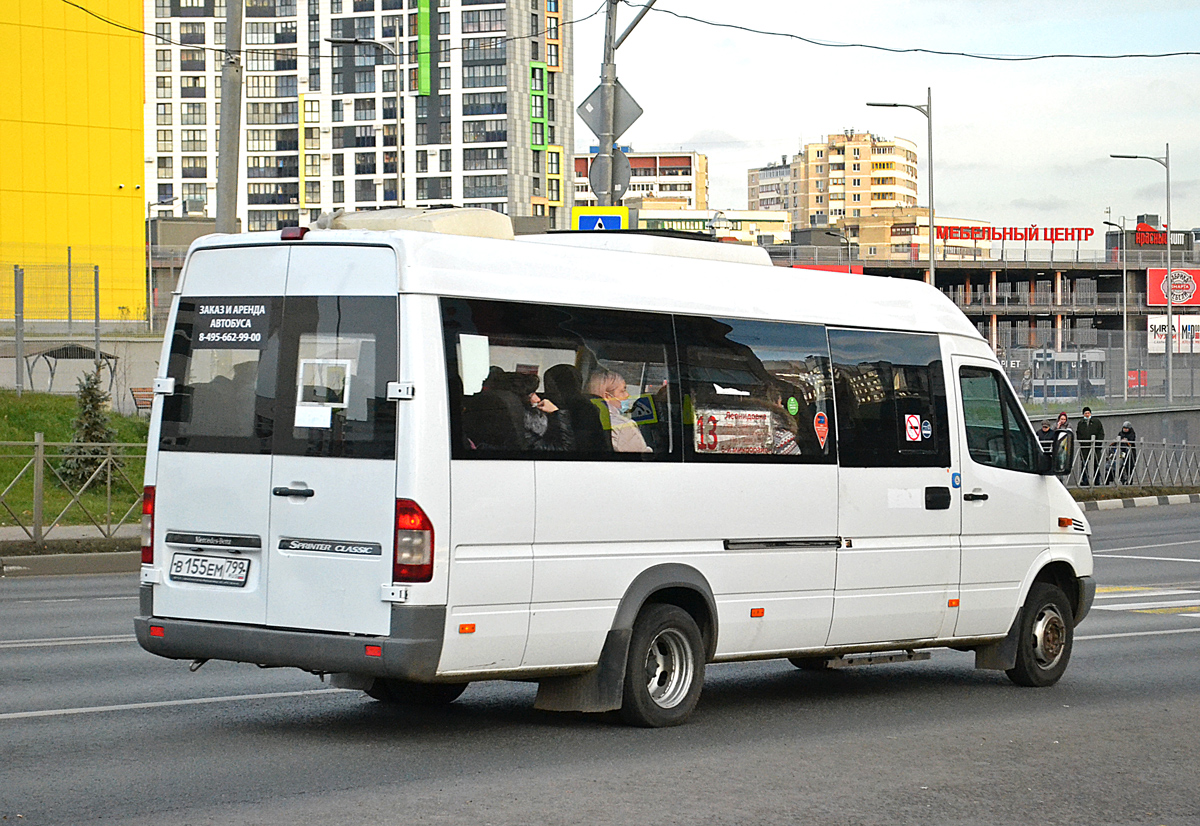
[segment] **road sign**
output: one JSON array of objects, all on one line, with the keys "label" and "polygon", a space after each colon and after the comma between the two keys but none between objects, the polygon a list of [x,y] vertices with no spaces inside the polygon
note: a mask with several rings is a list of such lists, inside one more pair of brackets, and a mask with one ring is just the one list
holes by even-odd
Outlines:
[{"label": "road sign", "polygon": [[[620,202],[628,187],[631,175],[631,167],[627,156],[614,146],[611,164],[613,168],[611,202],[616,203]],[[604,198],[608,190],[609,177],[607,173],[609,160],[605,155],[596,155],[592,159],[588,177],[591,188],[598,199]]]},{"label": "road sign", "polygon": [[[614,127],[613,141],[617,139],[643,114],[643,110],[618,81],[616,81],[614,91]],[[602,137],[605,125],[602,102],[603,84],[595,89],[577,109],[578,114],[584,122],[598,138]]]},{"label": "road sign", "polygon": [[629,229],[629,208],[618,206],[611,207],[574,207],[572,214],[572,228],[578,230],[593,230],[597,231]]}]

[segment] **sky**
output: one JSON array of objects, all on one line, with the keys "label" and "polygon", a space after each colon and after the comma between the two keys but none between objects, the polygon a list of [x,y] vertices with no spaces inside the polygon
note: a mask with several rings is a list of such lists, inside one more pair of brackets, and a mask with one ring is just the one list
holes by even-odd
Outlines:
[{"label": "sky", "polygon": [[[826,43],[853,43],[992,55],[1200,53],[1200,1],[1168,0],[1155,5],[1101,0],[891,0],[860,4],[820,3],[797,0],[659,0],[616,52],[617,77],[645,112],[619,141],[638,151],[698,151],[709,156],[711,208],[745,209],[747,170],[795,155],[801,145],[850,128],[915,141],[919,157],[920,205],[927,204],[927,121],[920,111],[866,107],[866,101],[925,104],[927,87],[932,90],[935,205],[940,223],[952,217],[987,221],[998,227],[1093,227],[1097,234],[1084,247],[1102,248],[1104,220],[1134,224],[1137,214],[1156,213],[1166,221],[1166,171],[1154,161],[1110,159],[1112,153],[1163,157],[1170,143],[1172,220],[1176,228],[1200,228],[1200,54],[1149,59],[1062,59],[1010,62],[812,45],[799,40],[711,26],[666,14],[671,11],[710,21],[799,36]],[[604,0],[573,0],[573,18],[597,15],[574,24],[575,96],[581,102],[599,83],[604,33]],[[640,0],[622,0],[618,13],[618,35],[634,20]],[[589,129],[576,117],[576,152],[596,143]]]}]

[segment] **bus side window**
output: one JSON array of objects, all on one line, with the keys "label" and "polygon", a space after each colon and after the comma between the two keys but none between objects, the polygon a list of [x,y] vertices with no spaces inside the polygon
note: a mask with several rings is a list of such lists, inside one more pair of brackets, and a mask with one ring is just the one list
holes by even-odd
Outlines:
[{"label": "bus side window", "polygon": [[668,315],[464,299],[441,300],[450,397],[454,458],[535,458],[539,460],[634,460],[678,457],[678,439],[672,429],[672,411],[678,407],[672,380],[673,329]]},{"label": "bus side window", "polygon": [[949,467],[950,455],[946,394],[939,341],[936,335],[843,329],[829,329],[829,340],[836,388],[840,463],[847,467]]},{"label": "bus side window", "polygon": [[688,457],[700,460],[770,461],[832,463],[836,456],[833,428],[833,403],[829,353],[825,329],[821,325],[724,319],[679,317],[676,324],[685,379],[684,393],[691,406],[684,429],[691,434]]}]

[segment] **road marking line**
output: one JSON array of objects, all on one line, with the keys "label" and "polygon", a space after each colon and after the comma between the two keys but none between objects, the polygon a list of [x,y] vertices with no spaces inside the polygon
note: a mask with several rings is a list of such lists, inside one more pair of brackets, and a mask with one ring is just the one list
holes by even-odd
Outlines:
[{"label": "road marking line", "polygon": [[1136,610],[1151,609],[1162,609],[1176,607],[1200,607],[1195,599],[1184,600],[1149,602],[1133,602],[1124,604],[1104,605],[1093,605],[1096,610],[1114,611]]},{"label": "road marking line", "polygon": [[136,635],[109,635],[107,636],[81,637],[0,641],[0,649],[32,648],[37,647],[49,647],[126,642],[136,641]]},{"label": "road marking line", "polygon": [[1192,603],[1183,606],[1167,607],[1152,609],[1130,609],[1136,612],[1147,614],[1156,614],[1192,616],[1196,614],[1188,613],[1200,609],[1200,605]]},{"label": "road marking line", "polygon": [[1200,628],[1187,628],[1185,629],[1173,629],[1156,631],[1133,632],[1078,636],[1074,637],[1075,641],[1112,639],[1120,638],[1195,633],[1200,632]]},{"label": "road marking line", "polygon": [[116,711],[136,710],[262,699],[270,699],[340,693],[352,689],[327,688],[323,689],[214,697],[137,703],[103,706],[19,712],[0,713],[0,720],[5,720],[74,715]]},{"label": "road marking line", "polygon": [[1168,542],[1143,545],[1118,547],[1111,548],[1100,551],[1093,551],[1097,554],[1102,554],[1111,551],[1121,551],[1140,550],[1153,548],[1200,544],[1200,540],[1190,540],[1188,541]]},{"label": "road marking line", "polygon": [[1103,558],[1110,559],[1121,559],[1151,561],[1156,561],[1200,564],[1200,559],[1174,558],[1169,558],[1141,556],[1110,554],[1100,554]]},{"label": "road marking line", "polygon": [[1146,597],[1191,594],[1198,594],[1200,591],[1195,590],[1145,587],[1117,587],[1098,589],[1096,599],[1113,599],[1126,598],[1130,596]]}]

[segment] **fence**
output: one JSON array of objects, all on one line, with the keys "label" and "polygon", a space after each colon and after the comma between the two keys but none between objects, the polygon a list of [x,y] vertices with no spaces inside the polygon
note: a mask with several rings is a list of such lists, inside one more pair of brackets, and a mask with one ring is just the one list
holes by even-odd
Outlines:
[{"label": "fence", "polygon": [[1139,441],[1133,443],[1114,441],[1093,448],[1079,442],[1072,471],[1064,481],[1069,487],[1124,487],[1133,486],[1156,487],[1200,487],[1200,447],[1180,444],[1156,444]]},{"label": "fence", "polygon": [[[95,528],[99,537],[111,538],[122,525],[140,522],[145,444],[46,442],[40,432],[32,442],[0,442],[0,468],[7,483],[0,497],[0,521],[20,528],[30,540],[40,543],[63,525],[83,525]],[[86,452],[96,466],[82,485],[71,484],[62,468],[63,461],[77,452]]]}]

